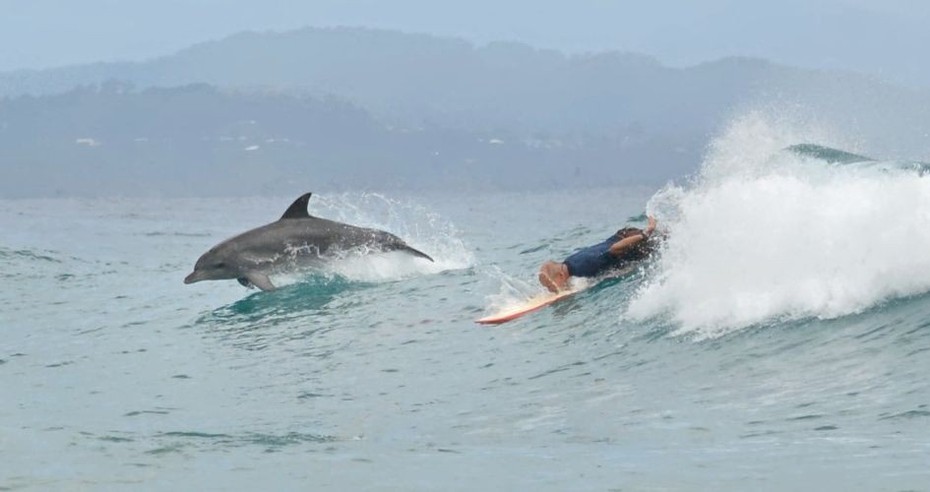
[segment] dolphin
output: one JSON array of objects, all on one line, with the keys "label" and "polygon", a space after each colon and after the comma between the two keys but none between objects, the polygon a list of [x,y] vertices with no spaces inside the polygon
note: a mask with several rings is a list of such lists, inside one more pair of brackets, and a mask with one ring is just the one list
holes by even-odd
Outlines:
[{"label": "dolphin", "polygon": [[184,280],[185,285],[205,280],[237,279],[242,286],[250,287],[254,286],[264,291],[275,290],[269,274],[313,264],[347,250],[359,250],[367,252],[405,251],[417,257],[434,261],[430,256],[407,245],[402,239],[388,232],[355,226],[312,216],[308,213],[307,208],[311,193],[305,193],[292,203],[279,220],[248,231],[226,240],[211,248],[198,259],[192,272]]}]

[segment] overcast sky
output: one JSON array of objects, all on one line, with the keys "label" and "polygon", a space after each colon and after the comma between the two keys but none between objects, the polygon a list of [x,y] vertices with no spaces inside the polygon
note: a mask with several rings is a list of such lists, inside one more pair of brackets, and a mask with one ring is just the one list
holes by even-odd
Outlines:
[{"label": "overcast sky", "polygon": [[670,65],[682,66],[734,55],[762,57],[781,63],[807,67],[853,69],[898,82],[930,87],[927,47],[930,42],[930,0],[787,0],[765,1],[727,0],[663,0],[641,1],[581,0],[559,1],[533,0],[484,0],[452,1],[430,0],[66,0],[0,0],[0,70],[39,68],[98,61],[139,60],[175,52],[197,42],[218,39],[242,30],[283,30],[309,26],[367,26],[461,37],[479,43],[500,40],[512,40],[569,51],[623,50],[649,54]]}]

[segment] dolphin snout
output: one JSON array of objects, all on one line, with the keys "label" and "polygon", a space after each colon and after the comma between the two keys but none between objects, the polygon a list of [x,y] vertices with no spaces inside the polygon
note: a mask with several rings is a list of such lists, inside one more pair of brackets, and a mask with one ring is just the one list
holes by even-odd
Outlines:
[{"label": "dolphin snout", "polygon": [[195,270],[187,276],[185,277],[184,282],[186,284],[190,284],[198,281],[203,280],[200,273],[199,272]]}]

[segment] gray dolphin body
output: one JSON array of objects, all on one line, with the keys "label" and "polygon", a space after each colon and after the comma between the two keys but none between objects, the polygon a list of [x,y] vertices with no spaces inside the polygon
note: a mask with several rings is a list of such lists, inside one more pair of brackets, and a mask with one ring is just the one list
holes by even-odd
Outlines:
[{"label": "gray dolphin body", "polygon": [[248,287],[255,286],[266,291],[276,289],[267,275],[277,272],[287,271],[317,262],[347,250],[359,250],[371,252],[404,251],[433,262],[431,257],[407,245],[402,239],[385,231],[358,227],[308,215],[307,206],[311,193],[306,193],[294,201],[278,221],[253,229],[224,241],[210,249],[197,260],[193,272],[184,279],[185,284],[206,280],[236,279],[243,285]]}]

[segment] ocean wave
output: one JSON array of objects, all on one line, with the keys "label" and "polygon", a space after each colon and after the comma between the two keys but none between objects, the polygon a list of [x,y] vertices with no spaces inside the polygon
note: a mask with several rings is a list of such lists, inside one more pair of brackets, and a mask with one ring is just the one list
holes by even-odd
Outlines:
[{"label": "ocean wave", "polygon": [[[666,318],[677,327],[677,333],[689,333],[704,337],[714,337],[753,325],[807,318],[833,318],[862,312],[890,299],[930,292],[930,203],[930,180],[911,167],[888,163],[877,166],[870,160],[847,160],[839,165],[816,155],[784,149],[818,133],[780,127],[757,113],[737,120],[712,146],[699,176],[686,186],[671,184],[655,194],[648,207],[670,233],[650,280],[644,283],[628,307],[627,314],[636,319]],[[853,152],[837,151],[834,155],[853,156]]]},{"label": "ocean wave", "polygon": [[62,261],[53,256],[55,253],[48,251],[24,250],[13,250],[0,247],[0,259],[32,261],[54,263],[62,263]]}]

